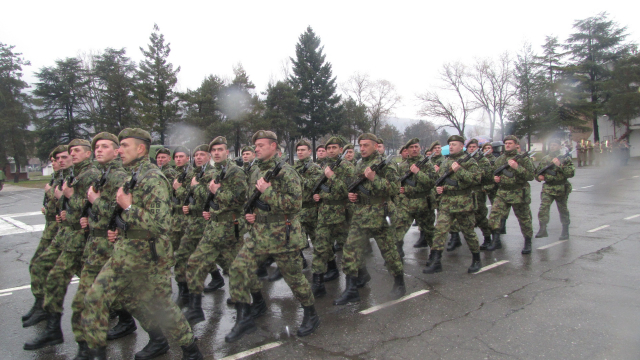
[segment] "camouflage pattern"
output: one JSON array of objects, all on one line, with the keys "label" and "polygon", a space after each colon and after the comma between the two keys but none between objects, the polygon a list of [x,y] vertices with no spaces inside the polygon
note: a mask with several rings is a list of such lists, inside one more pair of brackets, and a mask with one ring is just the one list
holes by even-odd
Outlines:
[{"label": "camouflage pattern", "polygon": [[[549,214],[551,205],[555,200],[560,216],[562,225],[569,225],[570,221],[570,216],[567,204],[569,195],[572,190],[571,183],[567,180],[575,175],[575,167],[570,158],[565,158],[560,167],[554,166],[553,170],[557,173],[553,175],[547,173],[543,174],[544,178],[544,182],[541,193],[541,203],[538,215],[539,222],[542,224],[548,224],[550,215]],[[535,171],[536,174],[545,167],[552,163],[553,159],[561,155],[560,151],[550,153],[542,159]],[[537,176],[535,180],[540,181]]]},{"label": "camouflage pattern", "polygon": [[[185,233],[185,229],[189,227],[193,218],[192,216],[186,215],[182,212],[182,207],[189,192],[190,184],[190,180],[193,176],[193,169],[189,168],[187,175],[181,187],[176,190],[173,189],[173,180],[171,183],[170,194],[173,194],[172,199],[172,220],[171,218],[172,223],[170,235],[171,242],[174,253],[178,251],[180,244],[180,242]],[[189,165],[187,164],[176,168],[175,167],[176,175],[175,180],[180,180],[178,179]]]},{"label": "camouflage pattern", "polygon": [[[126,223],[129,230],[115,243],[112,256],[102,268],[85,297],[85,304],[81,322],[87,343],[91,349],[106,346],[106,338],[108,327],[109,309],[114,301],[119,300],[135,318],[148,318],[155,314],[154,319],[165,335],[180,345],[189,345],[194,338],[188,323],[178,308],[170,299],[171,293],[169,268],[172,262],[168,234],[170,227],[170,212],[171,204],[166,179],[155,165],[150,164],[148,157],[142,157],[125,166],[126,171],[139,170],[138,183],[131,193],[133,201],[130,210],[122,212],[122,218]],[[158,256],[154,262],[151,245],[155,243],[155,249]]]},{"label": "camouflage pattern", "polygon": [[[247,180],[243,169],[237,166],[234,161],[228,159],[220,163],[216,163],[212,170],[211,177],[216,178],[222,170],[222,165],[227,168],[225,178],[220,182],[221,186],[216,193],[216,203],[220,206],[218,210],[210,209],[211,217],[209,221],[205,220],[206,225],[203,235],[196,248],[187,261],[186,276],[190,293],[202,294],[207,275],[216,267],[216,261],[224,270],[229,271],[230,266],[240,249],[242,236],[246,231],[246,223],[242,211],[246,198]],[[234,219],[238,222],[239,237],[236,239]]]},{"label": "camouflage pattern", "polygon": [[[492,175],[491,176],[491,183],[485,183],[483,178],[483,184],[482,188],[492,205],[498,188],[498,186],[493,180]],[[495,164],[496,158],[492,152],[484,157],[489,161],[490,165],[491,175],[496,168]]]},{"label": "camouflage pattern", "polygon": [[169,188],[170,192],[174,191],[172,186],[173,182],[179,175],[179,174],[175,167],[173,166],[169,163],[166,164],[159,168],[163,174],[167,179],[169,183]]},{"label": "camouflage pattern", "polygon": [[[489,225],[493,231],[498,231],[500,228],[501,219],[507,218],[511,206],[518,219],[523,236],[531,238],[533,234],[531,210],[529,205],[531,201],[531,191],[529,181],[533,180],[534,176],[534,167],[530,158],[526,157],[517,160],[519,165],[517,169],[509,169],[515,174],[511,179],[504,174],[500,175],[500,181],[489,219]],[[496,159],[495,164],[496,168],[508,163],[508,161],[517,155],[517,150],[507,151]]]},{"label": "camouflage pattern", "polygon": [[[432,189],[435,183],[435,172],[433,166],[427,163],[420,167],[420,171],[411,177],[410,182],[415,182],[415,187],[409,184],[399,185],[404,187],[404,194],[399,194],[395,200],[396,206],[398,210],[398,220],[396,223],[396,234],[397,238],[396,242],[402,242],[414,219],[416,220],[420,229],[424,231],[429,228],[430,212],[434,211],[434,203],[431,202],[432,198]],[[423,160],[424,156],[420,155],[415,157],[409,157],[398,165],[398,173],[401,178],[412,166]]]},{"label": "camouflage pattern", "polygon": [[315,240],[315,232],[318,220],[318,205],[313,199],[312,189],[319,179],[323,176],[323,172],[321,168],[311,160],[311,156],[303,160],[295,160],[294,168],[300,176],[303,192],[302,196],[303,206],[299,215],[301,224],[303,230],[309,237],[313,243]]},{"label": "camouflage pattern", "polygon": [[491,236],[491,229],[489,225],[488,218],[489,211],[487,207],[487,196],[484,191],[484,187],[495,183],[493,177],[493,168],[488,158],[482,156],[479,151],[474,158],[478,165],[478,171],[480,172],[481,176],[480,184],[473,186],[472,189],[476,198],[477,208],[475,212],[475,226],[481,229],[483,236]]},{"label": "camouflage pattern", "polygon": [[[59,183],[59,181],[55,181],[49,190],[45,192],[43,204],[45,220],[45,227],[39,243],[31,259],[29,267],[30,275],[32,266],[37,260],[40,255],[42,255],[49,246],[55,237],[59,228],[55,218],[56,212],[57,200],[54,195],[55,188]],[[54,179],[57,180],[63,172],[63,170],[59,170],[54,173]],[[34,281],[32,278],[32,284]]]},{"label": "camouflage pattern", "polygon": [[[371,196],[358,192],[358,201],[353,204],[353,215],[350,225],[348,237],[343,250],[343,272],[350,276],[357,276],[358,270],[363,265],[363,252],[362,245],[371,237],[375,238],[390,273],[394,276],[402,274],[403,270],[403,265],[395,244],[396,238],[395,230],[396,212],[395,204],[390,199],[399,192],[397,169],[393,166],[385,167],[381,173],[377,173],[373,181],[365,181],[363,187],[371,192]],[[370,156],[361,158],[356,168],[356,175],[363,176],[365,169],[381,162],[385,158],[377,152]],[[392,226],[388,225],[384,215],[389,215]]]}]

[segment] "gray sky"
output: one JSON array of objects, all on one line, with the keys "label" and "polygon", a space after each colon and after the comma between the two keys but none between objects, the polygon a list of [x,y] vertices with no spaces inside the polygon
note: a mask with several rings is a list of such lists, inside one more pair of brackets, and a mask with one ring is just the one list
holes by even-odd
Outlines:
[{"label": "gray sky", "polygon": [[638,1],[472,1],[422,2],[414,1],[377,2],[367,1],[209,1],[111,1],[6,1],[2,3],[3,19],[0,23],[0,41],[12,45],[33,64],[25,70],[25,81],[34,82],[33,72],[44,66],[51,66],[56,59],[74,56],[83,51],[125,47],[132,60],[139,61],[142,57],[139,46],[146,47],[155,22],[173,49],[169,61],[182,67],[179,77],[179,90],[196,89],[207,74],[232,77],[232,65],[241,62],[259,91],[264,91],[270,79],[282,78],[282,62],[294,53],[298,37],[310,24],[322,41],[327,61],[332,63],[334,75],[340,84],[356,71],[369,74],[373,79],[387,79],[395,85],[404,102],[395,111],[396,117],[417,118],[418,104],[414,95],[436,84],[435,80],[442,63],[456,60],[471,63],[475,57],[494,57],[507,50],[517,52],[525,41],[530,41],[537,52],[546,35],[557,35],[562,42],[571,33],[574,20],[583,19],[606,10],[612,19],[629,28],[630,40],[640,42],[640,31],[637,19],[640,8]]}]

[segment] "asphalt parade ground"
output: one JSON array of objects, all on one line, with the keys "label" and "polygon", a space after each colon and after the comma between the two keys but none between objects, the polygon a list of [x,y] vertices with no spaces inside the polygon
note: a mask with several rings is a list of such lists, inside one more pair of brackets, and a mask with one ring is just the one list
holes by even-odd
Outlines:
[{"label": "asphalt parade ground", "polygon": [[[393,283],[376,246],[367,261],[373,280],[360,290],[361,303],[335,307],[332,302],[344,288],[344,278],[327,284],[328,295],[315,301],[322,323],[314,334],[299,339],[294,335],[304,313],[283,280],[274,283],[264,282],[263,292],[268,305],[268,314],[256,320],[259,330],[232,344],[225,343],[224,338],[235,322],[235,309],[227,306],[228,276],[224,289],[203,295],[203,307],[207,320],[193,327],[205,359],[445,359],[640,359],[640,161],[632,159],[627,167],[589,167],[577,169],[569,202],[571,216],[570,241],[558,241],[561,229],[557,208],[553,204],[547,238],[533,240],[533,254],[521,255],[523,239],[515,216],[511,213],[503,240],[503,249],[481,255],[483,269],[478,274],[466,274],[472,257],[466,245],[443,255],[443,272],[432,275],[422,274],[428,251],[411,247],[418,237],[418,229],[413,226],[405,238],[405,277],[408,295],[394,302],[387,296]],[[44,226],[44,218],[40,213],[43,191],[16,187],[8,183],[0,193],[0,359],[73,359],[77,350],[70,324],[70,305],[77,286],[77,279],[72,280],[67,293],[62,321],[65,340],[63,344],[34,351],[23,351],[22,345],[44,329],[45,322],[23,329],[19,317],[31,307],[34,299],[29,289],[28,263],[37,245]],[[137,333],[109,343],[107,350],[110,359],[130,359],[147,344],[148,336],[139,326]],[[532,185],[532,214],[536,233],[541,184],[534,181]],[[171,351],[160,359],[181,359],[179,345],[173,343]],[[304,255],[311,261],[312,251],[307,248]],[[307,269],[304,274],[311,280],[311,271]]]}]

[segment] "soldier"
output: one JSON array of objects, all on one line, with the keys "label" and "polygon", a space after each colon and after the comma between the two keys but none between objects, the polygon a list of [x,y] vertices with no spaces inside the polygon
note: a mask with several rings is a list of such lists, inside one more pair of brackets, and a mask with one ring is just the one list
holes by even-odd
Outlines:
[{"label": "soldier", "polygon": [[253,164],[254,164],[255,156],[254,148],[252,146],[246,145],[248,146],[243,147],[241,151],[242,158],[243,162],[243,168],[247,177],[248,177],[251,171]]},{"label": "soldier", "polygon": [[[437,204],[435,188],[432,188],[430,192],[428,201],[431,205],[431,209],[426,209],[426,218],[422,221],[423,226],[420,230],[420,236],[417,242],[412,246],[415,248],[422,248],[431,247],[433,243],[433,239],[435,231],[435,222],[436,218],[435,209],[437,209]],[[441,163],[445,159],[441,154],[441,146],[439,141],[433,141],[426,153],[430,155],[435,152],[428,164],[432,166],[435,172],[437,172]]]},{"label": "soldier", "polygon": [[586,142],[587,152],[588,165],[591,166],[593,165],[594,155],[594,147],[591,141],[589,140]]},{"label": "soldier", "polygon": [[176,171],[175,167],[170,164],[171,160],[171,150],[168,148],[162,148],[156,152],[156,163],[171,185],[174,179],[178,176],[178,172]]},{"label": "soldier", "polygon": [[[117,299],[137,317],[152,318],[159,328],[166,329],[170,337],[182,347],[184,359],[194,360],[203,358],[196,344],[195,339],[188,323],[176,305],[171,302],[170,265],[170,243],[167,234],[170,227],[170,196],[168,191],[167,181],[158,168],[150,163],[148,156],[151,139],[150,134],[144,130],[128,128],[122,131],[118,137],[120,144],[119,153],[126,171],[130,170],[137,181],[129,184],[127,194],[121,187],[117,192],[116,199],[119,209],[118,229],[114,231],[108,230],[107,236],[111,242],[116,242],[112,256],[103,267],[85,297],[85,308],[82,313],[82,325],[92,356],[97,359],[106,359],[106,341],[109,307]],[[165,338],[161,332],[152,336]]]},{"label": "soldier", "polygon": [[184,214],[182,207],[188,195],[188,188],[189,184],[187,179],[190,179],[193,175],[193,170],[190,164],[190,152],[186,147],[179,146],[174,149],[173,158],[175,165],[176,176],[171,180],[167,179],[171,185],[170,194],[172,194],[172,205],[171,218],[172,223],[170,235],[173,253],[177,252],[179,248],[181,240],[185,233],[185,229],[188,228],[193,217]]},{"label": "soldier", "polygon": [[[45,216],[46,222],[42,236],[38,246],[29,264],[29,270],[31,278],[31,291],[35,298],[34,304],[27,314],[22,315],[23,327],[28,327],[36,324],[46,319],[48,315],[42,307],[44,300],[44,282],[48,273],[55,263],[59,254],[58,250],[49,253],[47,258],[40,256],[48,249],[58,232],[59,226],[56,220],[56,216],[57,200],[54,195],[56,188],[62,185],[63,180],[69,171],[68,168],[72,165],[67,145],[59,145],[51,152],[52,164],[54,171],[54,183],[45,185],[45,196],[42,211]],[[34,272],[34,267],[43,270]]]},{"label": "soldier", "polygon": [[511,177],[504,173],[498,176],[494,176],[494,181],[498,184],[498,188],[489,219],[489,224],[492,230],[492,243],[487,247],[487,251],[491,251],[502,248],[500,237],[501,220],[507,216],[512,207],[518,220],[525,240],[521,254],[531,254],[531,238],[533,234],[531,210],[530,209],[531,195],[529,181],[533,180],[534,176],[534,167],[529,157],[524,157],[517,160],[512,160],[517,154],[517,148],[518,138],[510,134],[504,138],[505,151],[501,156],[496,159],[495,166],[499,167],[506,164],[510,166]]},{"label": "soldier", "polygon": [[422,273],[431,274],[442,271],[441,259],[447,234],[455,221],[462,232],[472,254],[472,264],[468,269],[468,273],[476,273],[481,267],[478,240],[474,230],[475,218],[474,212],[476,207],[473,200],[474,195],[472,191],[473,187],[479,185],[481,175],[477,168],[477,162],[473,158],[461,164],[457,162],[465,156],[464,147],[464,137],[457,135],[451,135],[448,140],[450,155],[438,168],[437,176],[439,177],[451,170],[453,173],[443,185],[436,187],[436,191],[439,195],[439,202],[435,234],[428,264]]},{"label": "soldier", "polygon": [[[402,161],[406,160],[408,157],[408,149],[407,149],[404,147],[402,147],[399,152],[401,157]],[[432,155],[429,152],[425,155],[427,156]]]},{"label": "soldier", "polygon": [[[491,239],[491,229],[488,222],[488,216],[489,212],[486,204],[487,196],[483,190],[484,186],[495,184],[493,177],[493,168],[490,162],[490,160],[479,151],[474,158],[478,165],[478,169],[481,173],[481,184],[472,187],[477,203],[477,207],[474,212],[475,216],[475,226],[481,229],[484,239],[483,245],[489,246]],[[467,146],[467,152],[472,153],[477,150],[479,145],[477,139],[471,139]]]},{"label": "soldier", "polygon": [[377,150],[379,154],[385,156],[385,147],[384,142],[382,138],[378,137],[377,140],[376,150]]},{"label": "soldier", "polygon": [[[567,203],[572,187],[568,179],[575,175],[575,168],[570,157],[566,157],[561,161],[557,158],[562,155],[560,151],[560,139],[554,139],[550,141],[550,153],[542,159],[535,172],[537,175],[536,180],[540,182],[544,181],[541,196],[541,203],[538,215],[540,226],[539,232],[534,237],[539,238],[548,237],[547,226],[549,219],[549,214],[551,205],[555,200],[559,212],[562,225],[562,231],[559,240],[565,240],[569,239],[569,230],[570,218]],[[552,164],[554,165],[543,173],[539,175],[540,171]]]},{"label": "soldier", "polygon": [[[252,194],[256,190],[261,193],[260,201],[252,213],[247,213],[245,217],[250,226],[250,237],[246,240],[231,266],[230,273],[230,285],[231,297],[235,304],[237,313],[235,326],[225,338],[225,342],[232,342],[257,329],[252,314],[258,311],[262,287],[255,274],[257,265],[265,261],[267,257],[273,256],[284,277],[285,281],[304,308],[304,318],[296,334],[300,337],[309,335],[319,326],[320,320],[314,306],[314,297],[308,282],[302,273],[302,265],[299,258],[299,252],[307,244],[302,232],[298,214],[302,204],[302,189],[300,177],[290,165],[284,163],[279,174],[268,183],[264,178],[266,172],[274,168],[280,159],[275,157],[277,146],[277,137],[274,132],[261,130],[253,135],[252,140],[255,145],[256,155],[260,161],[256,169],[252,172],[249,182],[255,186],[249,186],[247,194]],[[253,310],[250,304],[252,297],[254,301]]]},{"label": "soldier", "polygon": [[[348,194],[349,199],[354,205],[354,211],[347,240],[343,250],[343,268],[346,278],[346,290],[334,301],[334,305],[344,305],[350,302],[356,302],[360,300],[358,288],[370,280],[369,274],[359,272],[363,267],[363,243],[371,238],[375,239],[386,263],[387,268],[394,278],[394,284],[390,295],[397,299],[407,293],[404,282],[403,265],[395,244],[395,228],[394,223],[396,216],[395,206],[391,200],[399,191],[397,180],[397,170],[393,167],[377,168],[381,162],[385,160],[377,151],[378,138],[374,134],[366,133],[357,138],[363,158],[357,163],[356,174],[362,178],[368,179],[354,192]],[[371,169],[373,165],[377,172]]]},{"label": "soldier", "polygon": [[348,144],[343,147],[343,151],[345,151],[345,154],[344,159],[354,165],[356,164],[355,153],[353,144]]},{"label": "soldier", "polygon": [[577,145],[576,148],[578,156],[578,167],[586,166],[587,164],[587,160],[586,158],[588,149],[586,143],[586,139],[582,139]]},{"label": "soldier", "polygon": [[[244,171],[228,158],[229,154],[226,137],[218,136],[208,146],[215,165],[212,174],[213,180],[208,184],[209,194],[202,214],[206,222],[206,227],[202,238],[188,260],[187,267],[187,278],[190,298],[189,307],[185,314],[188,321],[192,324],[204,321],[205,317],[201,305],[204,282],[209,272],[213,269],[219,277],[220,275],[216,265],[217,260],[224,270],[228,271],[240,248],[242,231],[245,223],[241,215],[246,198],[247,177]],[[224,285],[224,281],[220,287]]]},{"label": "soldier", "polygon": [[324,283],[338,278],[339,274],[337,268],[334,251],[332,247],[335,240],[341,248],[347,236],[349,220],[347,210],[348,195],[347,188],[355,173],[355,168],[353,164],[347,161],[343,161],[337,166],[331,169],[343,151],[342,142],[338,137],[332,137],[325,144],[327,151],[327,164],[323,171],[328,180],[326,183],[327,189],[323,190],[318,194],[314,194],[313,198],[318,204],[318,223],[316,231],[316,240],[313,244],[314,252],[312,263],[313,281],[312,289],[315,297],[323,297],[326,293]]},{"label": "soldier", "polygon": [[320,167],[324,167],[326,163],[327,153],[325,146],[326,145],[318,145],[316,148],[316,162]]},{"label": "soldier", "polygon": [[601,158],[603,151],[603,146],[599,141],[595,141],[594,145],[593,146],[593,161],[597,167],[598,165],[599,167]]},{"label": "soldier", "polygon": [[[485,195],[485,199],[488,198],[491,205],[493,205],[497,190],[498,186],[493,179],[492,174],[495,169],[495,162],[496,158],[493,153],[494,149],[491,142],[483,143],[481,150],[483,154],[488,151],[489,152],[483,156],[489,163],[489,171],[491,175],[488,179],[483,177],[482,182],[482,190]],[[488,239],[485,237],[483,244],[480,245],[480,250],[486,250],[489,245],[491,241],[490,235]],[[506,233],[506,219],[503,219],[501,225],[501,234]],[[486,207],[486,201],[485,204]]]}]

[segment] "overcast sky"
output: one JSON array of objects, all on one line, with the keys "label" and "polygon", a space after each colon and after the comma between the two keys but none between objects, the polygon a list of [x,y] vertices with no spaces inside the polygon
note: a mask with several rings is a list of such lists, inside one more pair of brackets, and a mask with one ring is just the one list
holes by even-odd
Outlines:
[{"label": "overcast sky", "polygon": [[179,90],[195,89],[209,73],[231,78],[233,65],[241,62],[259,91],[264,91],[270,79],[282,78],[282,62],[293,54],[299,36],[310,24],[322,41],[327,61],[331,62],[338,83],[344,82],[355,72],[367,73],[374,79],[387,79],[395,85],[403,100],[395,112],[396,117],[417,118],[418,106],[415,95],[436,84],[437,72],[444,62],[459,60],[470,64],[475,57],[494,57],[505,51],[518,51],[525,41],[530,41],[537,52],[546,35],[557,35],[562,42],[571,33],[574,20],[586,18],[607,10],[611,19],[628,28],[629,39],[640,43],[639,6],[637,1],[440,1],[383,2],[363,1],[136,1],[7,1],[2,2],[2,20],[0,24],[0,42],[16,46],[15,50],[31,61],[32,66],[25,69],[25,80],[34,82],[33,72],[42,67],[53,65],[55,60],[75,56],[84,51],[125,47],[132,60],[139,61],[142,57],[139,47],[147,45],[155,22],[172,46],[170,62],[182,68],[179,74]]}]

